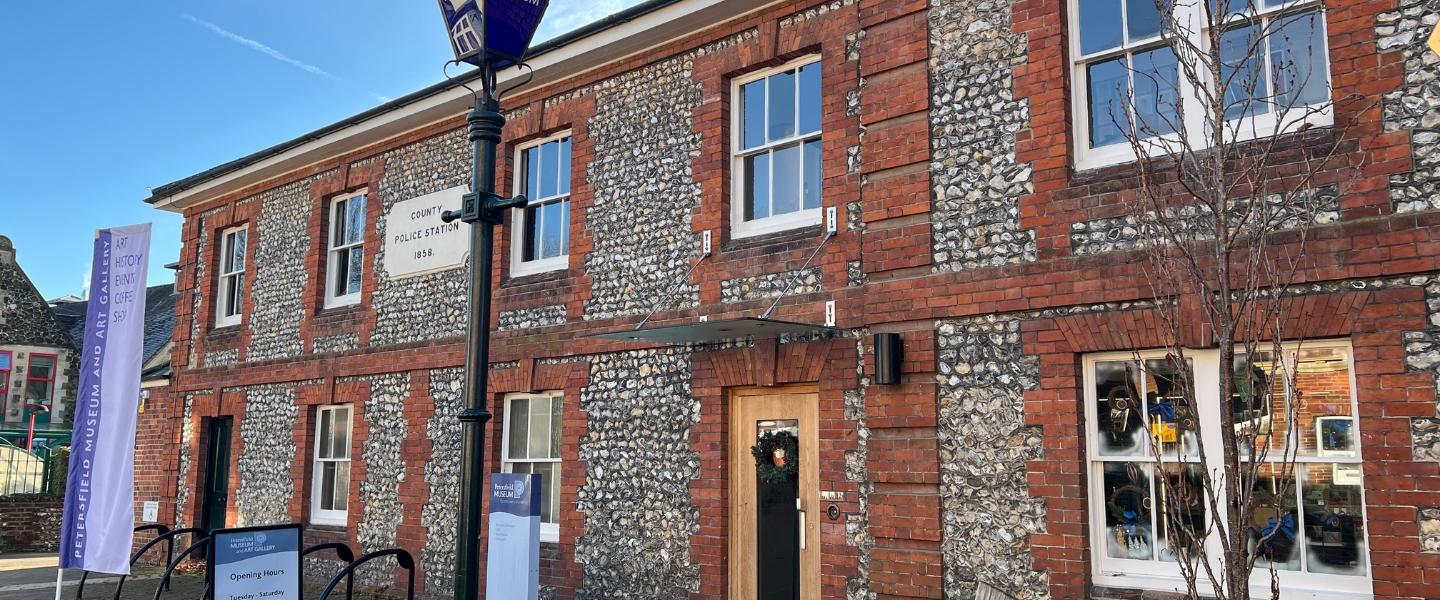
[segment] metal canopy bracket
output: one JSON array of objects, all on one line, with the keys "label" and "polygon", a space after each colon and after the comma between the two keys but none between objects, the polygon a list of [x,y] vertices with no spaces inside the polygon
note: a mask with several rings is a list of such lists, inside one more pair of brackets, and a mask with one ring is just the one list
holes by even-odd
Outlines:
[{"label": "metal canopy bracket", "polygon": [[767,339],[787,335],[798,335],[840,332],[839,328],[752,317],[713,320],[657,327],[646,329],[599,334],[592,337],[630,341],[645,341],[676,345],[691,343],[713,342],[740,338]]}]

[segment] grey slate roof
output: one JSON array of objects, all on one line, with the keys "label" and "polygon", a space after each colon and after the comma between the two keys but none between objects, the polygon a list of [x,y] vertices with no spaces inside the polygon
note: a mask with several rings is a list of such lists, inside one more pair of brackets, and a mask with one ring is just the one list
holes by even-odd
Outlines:
[{"label": "grey slate roof", "polygon": [[[174,285],[166,283],[147,287],[146,295],[145,329],[143,347],[142,365],[149,362],[170,341],[173,331],[175,312]],[[85,321],[88,302],[84,300],[55,302],[52,307],[56,319],[68,332],[77,349],[84,335]]]}]

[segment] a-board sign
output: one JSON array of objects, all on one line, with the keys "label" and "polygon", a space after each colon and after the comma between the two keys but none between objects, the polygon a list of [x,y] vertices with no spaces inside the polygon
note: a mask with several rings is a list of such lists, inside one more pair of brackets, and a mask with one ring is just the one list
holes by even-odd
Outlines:
[{"label": "a-board sign", "polygon": [[492,473],[491,478],[486,593],[486,598],[499,598],[519,600],[536,600],[538,596],[540,509],[543,482],[540,474]]},{"label": "a-board sign", "polygon": [[446,210],[460,210],[466,187],[459,186],[396,203],[390,207],[384,219],[385,235],[383,241],[385,273],[391,280],[462,267],[469,251],[470,229],[457,220],[446,224],[441,217]]},{"label": "a-board sign", "polygon": [[212,535],[213,548],[207,567],[214,591],[212,600],[301,600],[301,575],[302,530],[299,524],[276,525],[216,530]]}]

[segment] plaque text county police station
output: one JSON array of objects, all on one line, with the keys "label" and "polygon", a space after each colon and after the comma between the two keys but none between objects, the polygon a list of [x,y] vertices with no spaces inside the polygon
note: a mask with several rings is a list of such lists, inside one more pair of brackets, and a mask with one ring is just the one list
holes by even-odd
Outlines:
[{"label": "plaque text county police station", "polygon": [[385,270],[389,278],[395,279],[462,267],[469,252],[468,228],[459,221],[444,223],[440,217],[446,210],[459,210],[466,187],[460,186],[397,203],[390,208],[385,218],[384,258]]}]

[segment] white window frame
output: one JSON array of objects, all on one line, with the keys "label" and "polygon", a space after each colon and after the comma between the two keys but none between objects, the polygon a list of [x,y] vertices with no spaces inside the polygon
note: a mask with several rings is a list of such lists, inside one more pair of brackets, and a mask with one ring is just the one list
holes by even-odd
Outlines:
[{"label": "white window frame", "polygon": [[[560,194],[543,198],[535,198],[527,196],[527,207],[512,209],[510,249],[511,259],[511,276],[516,277],[566,269],[569,262],[568,242],[564,253],[558,256],[528,261],[523,260],[525,221],[526,208],[558,202],[571,202],[572,194],[570,190]],[[572,131],[565,131],[548,137],[530,141],[515,147],[512,189],[514,194],[520,194],[524,188],[524,184],[528,179],[528,166],[522,158],[525,151],[548,143],[571,138],[571,150],[570,163],[564,167],[569,170],[572,189],[574,184],[573,155],[574,149]],[[571,214],[573,202],[567,210],[567,219]]]},{"label": "white window frame", "polygon": [[358,247],[361,254],[361,276],[363,282],[365,259],[364,249],[366,233],[362,231],[359,242],[347,244],[337,244],[335,234],[339,208],[347,201],[358,198],[365,198],[366,206],[366,219],[364,230],[369,231],[368,215],[369,203],[366,192],[362,191],[343,195],[332,198],[329,205],[329,219],[326,235],[327,244],[326,257],[326,272],[324,286],[324,308],[333,308],[359,304],[363,290],[363,283],[360,290],[344,294],[336,294],[336,277],[339,266],[338,254]]},{"label": "white window frame", "polygon": [[[320,525],[346,526],[348,522],[349,488],[353,480],[348,474],[348,470],[353,460],[354,432],[353,424],[355,416],[352,404],[323,405],[317,408],[314,427],[315,439],[312,455],[311,506],[310,523]],[[320,453],[323,440],[320,435],[321,425],[327,414],[332,414],[344,410],[348,417],[344,422],[347,428],[346,437],[347,441],[345,458],[321,458]],[[323,509],[321,499],[323,490],[324,472],[321,466],[325,462],[347,463],[347,488],[343,491],[346,502],[346,510]],[[332,415],[332,440],[334,435],[333,425],[336,421]]]},{"label": "white window frame", "polygon": [[[1141,40],[1123,41],[1121,46],[1085,55],[1081,52],[1079,0],[1067,0],[1071,86],[1070,92],[1074,133],[1072,137],[1077,171],[1136,161],[1136,151],[1127,141],[1090,149],[1087,65],[1112,58],[1160,46],[1161,33]],[[1321,127],[1334,125],[1333,92],[1326,12],[1317,0],[1295,0],[1276,7],[1260,7],[1255,12],[1228,16],[1225,25],[1245,20],[1260,22],[1308,10],[1318,10],[1319,38],[1328,42],[1316,50],[1324,54],[1322,74],[1325,78],[1325,86],[1332,96],[1317,110],[1310,112],[1316,105],[1292,107],[1282,122],[1273,111],[1227,120],[1225,128],[1226,143],[1236,143],[1299,131],[1302,126]],[[1198,150],[1216,146],[1204,124],[1203,108],[1196,96],[1193,83],[1181,73],[1178,77],[1178,95],[1186,113],[1181,132],[1149,138],[1141,143],[1140,152],[1147,157],[1176,153],[1183,148],[1180,136],[1185,132],[1199,132],[1189,140],[1190,147]],[[1177,3],[1177,21],[1194,37],[1202,37],[1203,28],[1196,25],[1204,22],[1203,0],[1189,0]],[[1128,11],[1121,9],[1121,36],[1128,36]],[[1268,84],[1271,74],[1268,56],[1262,56],[1261,68]],[[1234,4],[1242,4],[1247,0],[1229,0]],[[1203,37],[1201,43],[1208,46],[1208,37]],[[1153,0],[1127,0],[1146,2]]]},{"label": "white window frame", "polygon": [[[558,397],[561,401],[563,427],[564,395],[563,391],[549,391],[538,393],[517,393],[507,394],[504,399],[504,420],[502,426],[501,454],[502,472],[511,473],[515,463],[553,463],[557,472],[563,473],[563,461],[560,457],[541,459],[515,459],[510,456],[510,418],[512,401],[519,399],[540,399],[551,400]],[[555,494],[554,514],[556,523],[541,523],[540,538],[542,542],[559,542],[559,523],[562,512],[559,481],[543,482],[546,494]],[[563,429],[561,452],[564,453]]]},{"label": "white window frame", "polygon": [[[812,54],[792,60],[784,64],[734,78],[731,83],[731,142],[731,237],[736,239],[756,236],[820,224],[825,205],[823,183],[823,163],[820,206],[748,221],[744,219],[745,198],[744,193],[745,172],[743,159],[780,147],[795,144],[804,145],[807,141],[821,140],[823,150],[824,125],[822,113],[821,129],[816,132],[800,134],[747,149],[743,148],[744,125],[742,112],[741,89],[744,85],[789,70],[815,63],[822,63],[820,54]],[[801,186],[799,201],[803,204],[803,179],[804,165],[802,156],[800,171],[802,176],[796,183]],[[824,82],[822,65],[821,86],[823,112]],[[769,173],[773,181],[774,173],[773,163]],[[769,94],[767,90],[766,98],[768,111]],[[798,132],[799,114],[796,121]]]},{"label": "white window frame", "polygon": [[[249,244],[247,226],[242,226],[226,229],[221,232],[220,249],[217,267],[217,285],[215,321],[217,328],[241,324],[244,308],[244,282]],[[242,236],[246,239],[245,250],[240,257],[238,270],[227,270],[227,265],[234,249],[234,239]],[[236,298],[233,314],[229,314],[227,303],[237,282],[241,285],[241,297]]]},{"label": "white window frame", "polygon": [[[1107,462],[1133,462],[1154,464],[1155,458],[1151,449],[1132,457],[1102,455],[1093,424],[1098,424],[1095,368],[1098,363],[1163,358],[1170,349],[1088,354],[1082,359],[1085,421],[1084,441],[1087,454],[1084,465],[1088,488],[1087,514],[1089,522],[1090,550],[1093,580],[1095,585],[1183,593],[1187,588],[1177,565],[1169,562],[1110,558],[1106,551],[1105,503],[1096,500],[1104,497],[1104,478],[1100,471]],[[1374,537],[1369,533],[1368,508],[1362,499],[1361,514],[1366,530],[1365,551],[1361,553],[1366,569],[1365,577],[1309,572],[1277,570],[1283,597],[1323,600],[1356,600],[1372,597],[1373,565],[1368,561]],[[1199,398],[1196,408],[1201,425],[1202,441],[1210,456],[1208,463],[1213,468],[1223,464],[1223,440],[1216,426],[1218,398]],[[1218,349],[1186,350],[1186,358],[1191,361],[1196,393],[1205,394],[1218,389]],[[1348,339],[1281,344],[1284,353],[1303,349],[1332,348],[1342,350],[1348,359],[1351,415],[1358,417],[1358,396],[1355,377],[1354,351]],[[1363,464],[1360,450],[1361,430],[1357,417],[1351,428],[1355,451],[1348,456],[1296,455],[1289,457],[1295,464]],[[1256,594],[1269,597],[1270,582],[1268,567],[1257,564],[1252,576],[1251,588]],[[1198,457],[1181,459],[1171,452],[1164,454],[1165,464],[1199,464]],[[1222,552],[1218,538],[1212,536],[1207,542],[1207,556],[1218,557]],[[1361,491],[1366,494],[1362,473]],[[1206,507],[1207,518],[1215,518]],[[1303,517],[1303,505],[1296,508]]]}]

